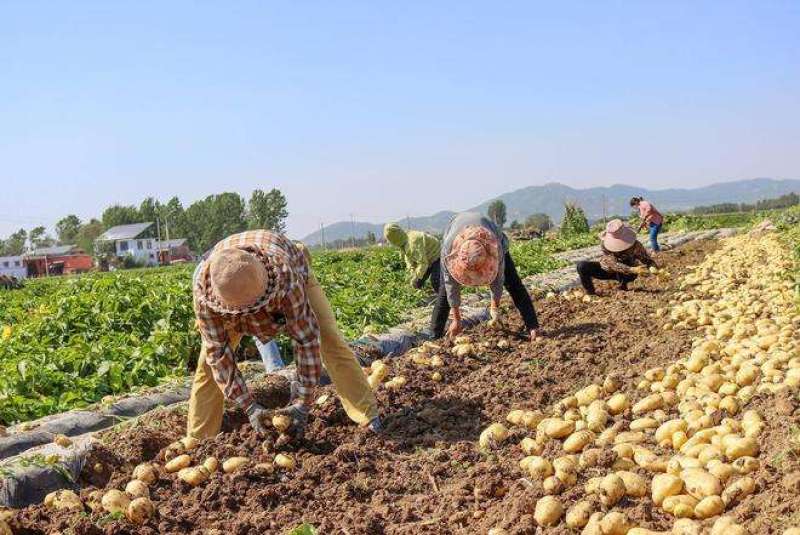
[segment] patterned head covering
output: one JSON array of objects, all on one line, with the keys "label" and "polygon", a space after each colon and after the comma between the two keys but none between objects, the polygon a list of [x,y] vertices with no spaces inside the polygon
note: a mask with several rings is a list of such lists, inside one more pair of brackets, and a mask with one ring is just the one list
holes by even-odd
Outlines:
[{"label": "patterned head covering", "polygon": [[496,236],[489,230],[482,226],[472,225],[465,228],[455,237],[450,251],[445,258],[445,266],[452,277],[459,283],[465,286],[485,286],[491,284],[497,277],[500,261],[500,245]]},{"label": "patterned head covering", "polygon": [[631,247],[636,241],[636,232],[629,226],[619,219],[615,219],[608,222],[605,231],[600,234],[603,245],[609,252],[621,252]]},{"label": "patterned head covering", "polygon": [[277,273],[269,259],[259,249],[232,247],[213,251],[208,260],[207,278],[204,287],[204,302],[217,313],[228,315],[241,315],[255,312],[263,308],[275,298],[277,293]]}]

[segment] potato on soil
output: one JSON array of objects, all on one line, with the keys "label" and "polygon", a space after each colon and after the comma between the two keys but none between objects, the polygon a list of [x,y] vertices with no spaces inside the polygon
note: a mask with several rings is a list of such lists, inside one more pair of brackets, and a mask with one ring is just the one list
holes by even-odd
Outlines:
[{"label": "potato on soil", "polygon": [[541,421],[544,425],[543,428],[544,432],[548,437],[558,439],[565,438],[573,432],[575,428],[575,422],[563,420],[559,418],[551,418]]},{"label": "potato on soil", "polygon": [[626,535],[632,526],[627,517],[624,513],[614,511],[605,515],[600,522],[600,527],[603,535]]},{"label": "potato on soil", "polygon": [[537,456],[533,456],[528,459],[526,466],[529,473],[532,478],[542,481],[553,474],[553,468],[550,462],[545,458]]},{"label": "potato on soil", "polygon": [[129,497],[124,492],[114,489],[113,489],[106,492],[103,496],[101,501],[103,508],[106,512],[111,514],[120,513],[125,513],[131,501]]},{"label": "potato on soil", "polygon": [[508,436],[508,429],[503,424],[497,423],[493,423],[486,428],[481,434],[479,438],[479,445],[481,449],[485,449],[496,446],[505,441]]},{"label": "potato on soil", "polygon": [[291,425],[291,419],[289,416],[282,414],[277,414],[272,417],[271,422],[274,428],[278,430],[281,433],[285,432]]},{"label": "potato on soil", "polygon": [[573,529],[583,528],[588,523],[589,519],[593,512],[594,508],[591,502],[583,500],[576,503],[573,507],[569,509],[566,515],[566,524]]},{"label": "potato on soil", "polygon": [[535,440],[529,437],[525,437],[520,443],[520,447],[526,455],[540,455],[543,449],[543,445]]},{"label": "potato on soil", "polygon": [[683,479],[686,490],[688,494],[700,500],[708,496],[720,495],[722,491],[722,486],[719,480],[714,476],[708,472],[700,468],[693,468],[682,471],[680,479]]},{"label": "potato on soil", "polygon": [[135,524],[140,525],[145,523],[155,515],[155,508],[151,500],[147,497],[141,497],[131,501],[126,510],[126,516],[129,521]]},{"label": "potato on soil", "polygon": [[201,485],[209,479],[211,473],[203,466],[196,466],[192,467],[188,467],[183,469],[178,472],[178,478],[193,487]]},{"label": "potato on soil", "polygon": [[563,514],[563,507],[558,499],[551,496],[546,496],[540,499],[539,499],[535,507],[534,516],[537,525],[542,526],[555,526],[560,520],[560,519]]},{"label": "potato on soil", "polygon": [[579,453],[594,440],[594,435],[591,431],[585,430],[577,431],[573,433],[564,441],[563,448],[567,453]]},{"label": "potato on soil", "polygon": [[149,463],[143,463],[136,466],[133,472],[132,477],[149,485],[156,481],[158,478],[158,476],[154,466]]},{"label": "potato on soil", "polygon": [[149,491],[148,487],[144,482],[134,479],[127,484],[125,488],[125,492],[132,498],[145,497],[149,497]]},{"label": "potato on soil", "polygon": [[749,477],[743,477],[728,485],[722,493],[721,497],[726,506],[729,507],[738,502],[755,491],[755,481]]},{"label": "potato on soil", "polygon": [[717,496],[707,496],[700,501],[695,507],[694,512],[694,517],[698,519],[707,519],[721,514],[725,509],[725,505],[721,497]]},{"label": "potato on soil", "polygon": [[191,463],[191,457],[187,454],[183,454],[174,458],[167,462],[165,466],[165,470],[169,473],[173,473],[177,472],[182,469],[188,467]]},{"label": "potato on soil", "polygon": [[83,504],[79,496],[71,490],[60,490],[49,494],[45,497],[44,504],[57,510],[79,511],[83,511]]},{"label": "potato on soil", "polygon": [[293,470],[295,466],[295,461],[291,456],[283,454],[277,454],[274,460],[274,464],[279,467],[285,470]]},{"label": "potato on soil", "polygon": [[185,451],[190,451],[194,449],[198,446],[200,442],[197,438],[190,436],[186,436],[179,441],[183,446]]},{"label": "potato on soil", "polygon": [[600,495],[601,501],[606,507],[610,507],[616,504],[625,494],[626,490],[624,482],[617,474],[609,474],[601,480],[598,490]]},{"label": "potato on soil", "polygon": [[247,457],[232,457],[225,460],[222,465],[223,472],[227,474],[233,473],[241,469],[247,465],[251,460]]},{"label": "potato on soil", "polygon": [[86,500],[86,504],[92,512],[96,512],[95,513],[103,511],[102,499],[103,495],[103,491],[98,489],[90,492],[87,496]]},{"label": "potato on soil", "polygon": [[628,471],[620,471],[616,473],[623,481],[625,488],[625,495],[632,497],[642,497],[647,495],[648,488],[647,481],[637,473]]}]

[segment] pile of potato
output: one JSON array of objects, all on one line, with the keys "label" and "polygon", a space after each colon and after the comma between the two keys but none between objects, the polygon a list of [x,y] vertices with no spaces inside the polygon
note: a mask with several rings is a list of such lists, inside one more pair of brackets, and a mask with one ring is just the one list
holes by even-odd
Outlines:
[{"label": "pile of potato", "polygon": [[[508,424],[526,429],[533,435],[522,439],[520,468],[529,479],[539,481],[546,495],[535,505],[534,518],[539,526],[553,526],[563,522],[586,535],[642,535],[658,533],[635,525],[618,505],[623,498],[646,499],[675,519],[671,534],[740,535],[748,532],[728,516],[720,516],[757,490],[752,474],[759,468],[759,437],[766,426],[760,414],[746,408],[755,393],[800,387],[800,354],[794,333],[800,324],[792,282],[785,278],[792,261],[776,236],[745,236],[731,238],[685,278],[671,309],[656,311],[659,316],[668,317],[665,329],[698,329],[691,353],[671,365],[646,370],[632,395],[621,391],[620,381],[612,375],[601,384],[591,384],[556,403],[549,414],[514,409],[507,416]],[[480,434],[479,448],[495,448],[511,435],[504,424],[494,423]],[[562,503],[558,496],[568,488],[575,487],[582,472],[584,498],[573,504]],[[560,441],[563,455],[550,460],[542,456],[548,441]],[[611,455],[611,469],[599,469],[598,461]],[[489,533],[501,534],[506,531],[498,527]]]}]

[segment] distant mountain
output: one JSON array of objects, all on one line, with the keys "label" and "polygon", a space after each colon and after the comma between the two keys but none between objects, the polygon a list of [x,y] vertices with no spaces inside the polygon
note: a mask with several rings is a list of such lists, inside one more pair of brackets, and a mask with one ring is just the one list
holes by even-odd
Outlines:
[{"label": "distant mountain", "polygon": [[[579,189],[572,188],[559,183],[550,183],[540,186],[530,186],[494,197],[477,206],[464,210],[486,213],[489,203],[497,199],[503,200],[507,208],[507,220],[509,224],[514,220],[522,221],[533,213],[546,213],[557,223],[563,217],[565,201],[572,201],[582,206],[590,220],[600,219],[605,215],[630,213],[629,200],[632,196],[640,195],[652,201],[661,211],[678,211],[700,206],[727,202],[750,203],[764,199],[777,197],[792,192],[800,192],[800,180],[757,178],[753,179],[720,183],[693,189],[678,188],[653,190],[625,185]],[[441,232],[455,212],[443,211],[430,216],[399,221],[403,225],[415,229],[436,232]],[[338,222],[324,228],[326,243],[338,239],[350,239],[353,233],[353,225],[349,222]],[[380,237],[384,223],[356,222],[355,227],[356,238],[363,238],[371,231]],[[310,245],[322,244],[322,232],[316,231],[301,240]]]}]

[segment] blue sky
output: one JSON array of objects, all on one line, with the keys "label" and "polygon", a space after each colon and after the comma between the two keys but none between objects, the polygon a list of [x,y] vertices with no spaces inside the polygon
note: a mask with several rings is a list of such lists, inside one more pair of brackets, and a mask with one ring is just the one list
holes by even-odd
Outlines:
[{"label": "blue sky", "polygon": [[324,223],[350,218],[376,221],[468,207],[510,189],[557,180],[576,187],[628,183],[648,187],[691,186],[755,176],[800,179],[800,2],[557,2],[385,1],[358,2],[0,1],[0,237],[21,226],[49,225],[70,212],[87,219],[114,202],[137,203],[148,194],[164,199],[177,194],[185,204],[212,193],[278,187],[289,197],[289,234],[298,238]]}]

